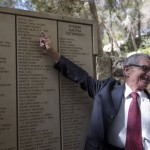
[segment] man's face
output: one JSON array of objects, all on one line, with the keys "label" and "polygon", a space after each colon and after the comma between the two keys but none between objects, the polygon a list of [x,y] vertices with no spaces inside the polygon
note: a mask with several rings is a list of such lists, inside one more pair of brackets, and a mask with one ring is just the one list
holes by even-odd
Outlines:
[{"label": "man's face", "polygon": [[[125,74],[128,76],[126,81],[129,86],[133,88],[132,89],[140,90],[144,90],[146,87],[147,89],[147,87],[150,82],[150,70],[148,70],[148,68],[150,69],[150,60],[148,59],[141,58],[140,62],[134,66],[135,65],[131,66],[133,65],[125,67]],[[145,68],[143,67],[141,66],[145,66]],[[147,70],[146,68],[147,67]]]}]

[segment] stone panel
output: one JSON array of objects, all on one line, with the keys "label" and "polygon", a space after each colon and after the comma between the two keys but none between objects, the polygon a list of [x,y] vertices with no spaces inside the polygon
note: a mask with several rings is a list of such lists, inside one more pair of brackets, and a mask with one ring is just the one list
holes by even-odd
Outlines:
[{"label": "stone panel", "polygon": [[17,113],[16,109],[17,105],[17,100],[16,82],[17,84],[16,77],[16,48],[15,41],[16,43],[15,30],[15,15],[3,14],[0,13],[0,20],[4,20],[0,22],[0,34],[1,32],[0,41],[0,150],[4,150],[9,149],[15,150],[17,147],[17,123],[16,125],[17,117]]},{"label": "stone panel", "polygon": [[[64,150],[70,149],[73,150],[83,150],[84,148],[85,139],[87,131],[88,124],[87,123],[89,119],[91,107],[91,100],[88,95],[79,88],[79,86],[62,76],[60,76],[60,89],[61,105],[62,127],[61,125],[63,140],[63,146]],[[76,24],[63,22],[59,22],[58,26],[59,44],[59,49],[60,53],[68,58],[80,66],[88,71],[90,75],[93,75],[93,58],[91,54],[92,54],[92,39],[91,35],[92,33],[91,26],[89,25]]]},{"label": "stone panel", "polygon": [[81,90],[79,86],[73,83],[59,74],[53,67],[53,62],[49,56],[45,56],[39,46],[39,39],[41,31],[45,31],[52,39],[54,47],[60,51],[60,53],[73,61],[81,67],[87,70],[92,77],[94,73],[93,64],[93,53],[97,54],[97,44],[93,36],[96,30],[95,24],[91,21],[70,18],[61,16],[31,12],[27,11],[3,8],[0,8],[0,30],[1,34],[0,41],[0,119],[0,150],[6,150],[10,149],[13,150],[48,150],[46,149],[55,150],[83,150],[86,135],[89,122],[91,109],[92,105],[91,100],[87,94]]}]

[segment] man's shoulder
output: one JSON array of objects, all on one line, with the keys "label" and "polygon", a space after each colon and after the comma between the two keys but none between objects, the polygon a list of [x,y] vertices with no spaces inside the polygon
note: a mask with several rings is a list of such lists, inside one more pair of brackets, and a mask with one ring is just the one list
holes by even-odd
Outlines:
[{"label": "man's shoulder", "polygon": [[116,77],[111,76],[101,81],[108,83],[106,84],[110,84],[121,85],[120,81],[115,78]]},{"label": "man's shoulder", "polygon": [[113,89],[121,86],[120,80],[119,82],[116,78],[115,78],[111,76],[112,77],[105,78],[107,79],[101,80],[99,81],[101,85],[102,88],[109,88],[110,90],[114,90]]}]

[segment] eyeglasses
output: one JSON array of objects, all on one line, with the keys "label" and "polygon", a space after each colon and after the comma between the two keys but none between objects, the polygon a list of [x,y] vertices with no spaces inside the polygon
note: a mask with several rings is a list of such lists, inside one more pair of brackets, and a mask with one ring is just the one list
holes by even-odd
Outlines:
[{"label": "eyeglasses", "polygon": [[127,66],[129,66],[140,67],[143,71],[147,73],[148,72],[150,71],[150,67],[145,65],[141,65],[131,64]]}]

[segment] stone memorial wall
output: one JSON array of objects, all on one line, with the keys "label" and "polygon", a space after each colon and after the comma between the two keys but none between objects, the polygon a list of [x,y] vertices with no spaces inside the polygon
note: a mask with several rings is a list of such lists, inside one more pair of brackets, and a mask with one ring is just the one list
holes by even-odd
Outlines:
[{"label": "stone memorial wall", "polygon": [[79,86],[64,77],[53,68],[53,62],[50,57],[44,55],[39,46],[39,39],[41,31],[44,31],[51,36],[55,49],[58,49],[60,53],[84,68],[92,77],[94,74],[94,70],[93,66],[94,62],[93,55],[98,53],[97,52],[96,32],[96,25],[91,21],[69,18],[67,17],[27,11],[3,8],[0,8],[0,150],[83,150],[85,139],[90,118],[90,114],[92,105],[92,101],[85,92],[80,89]]}]

